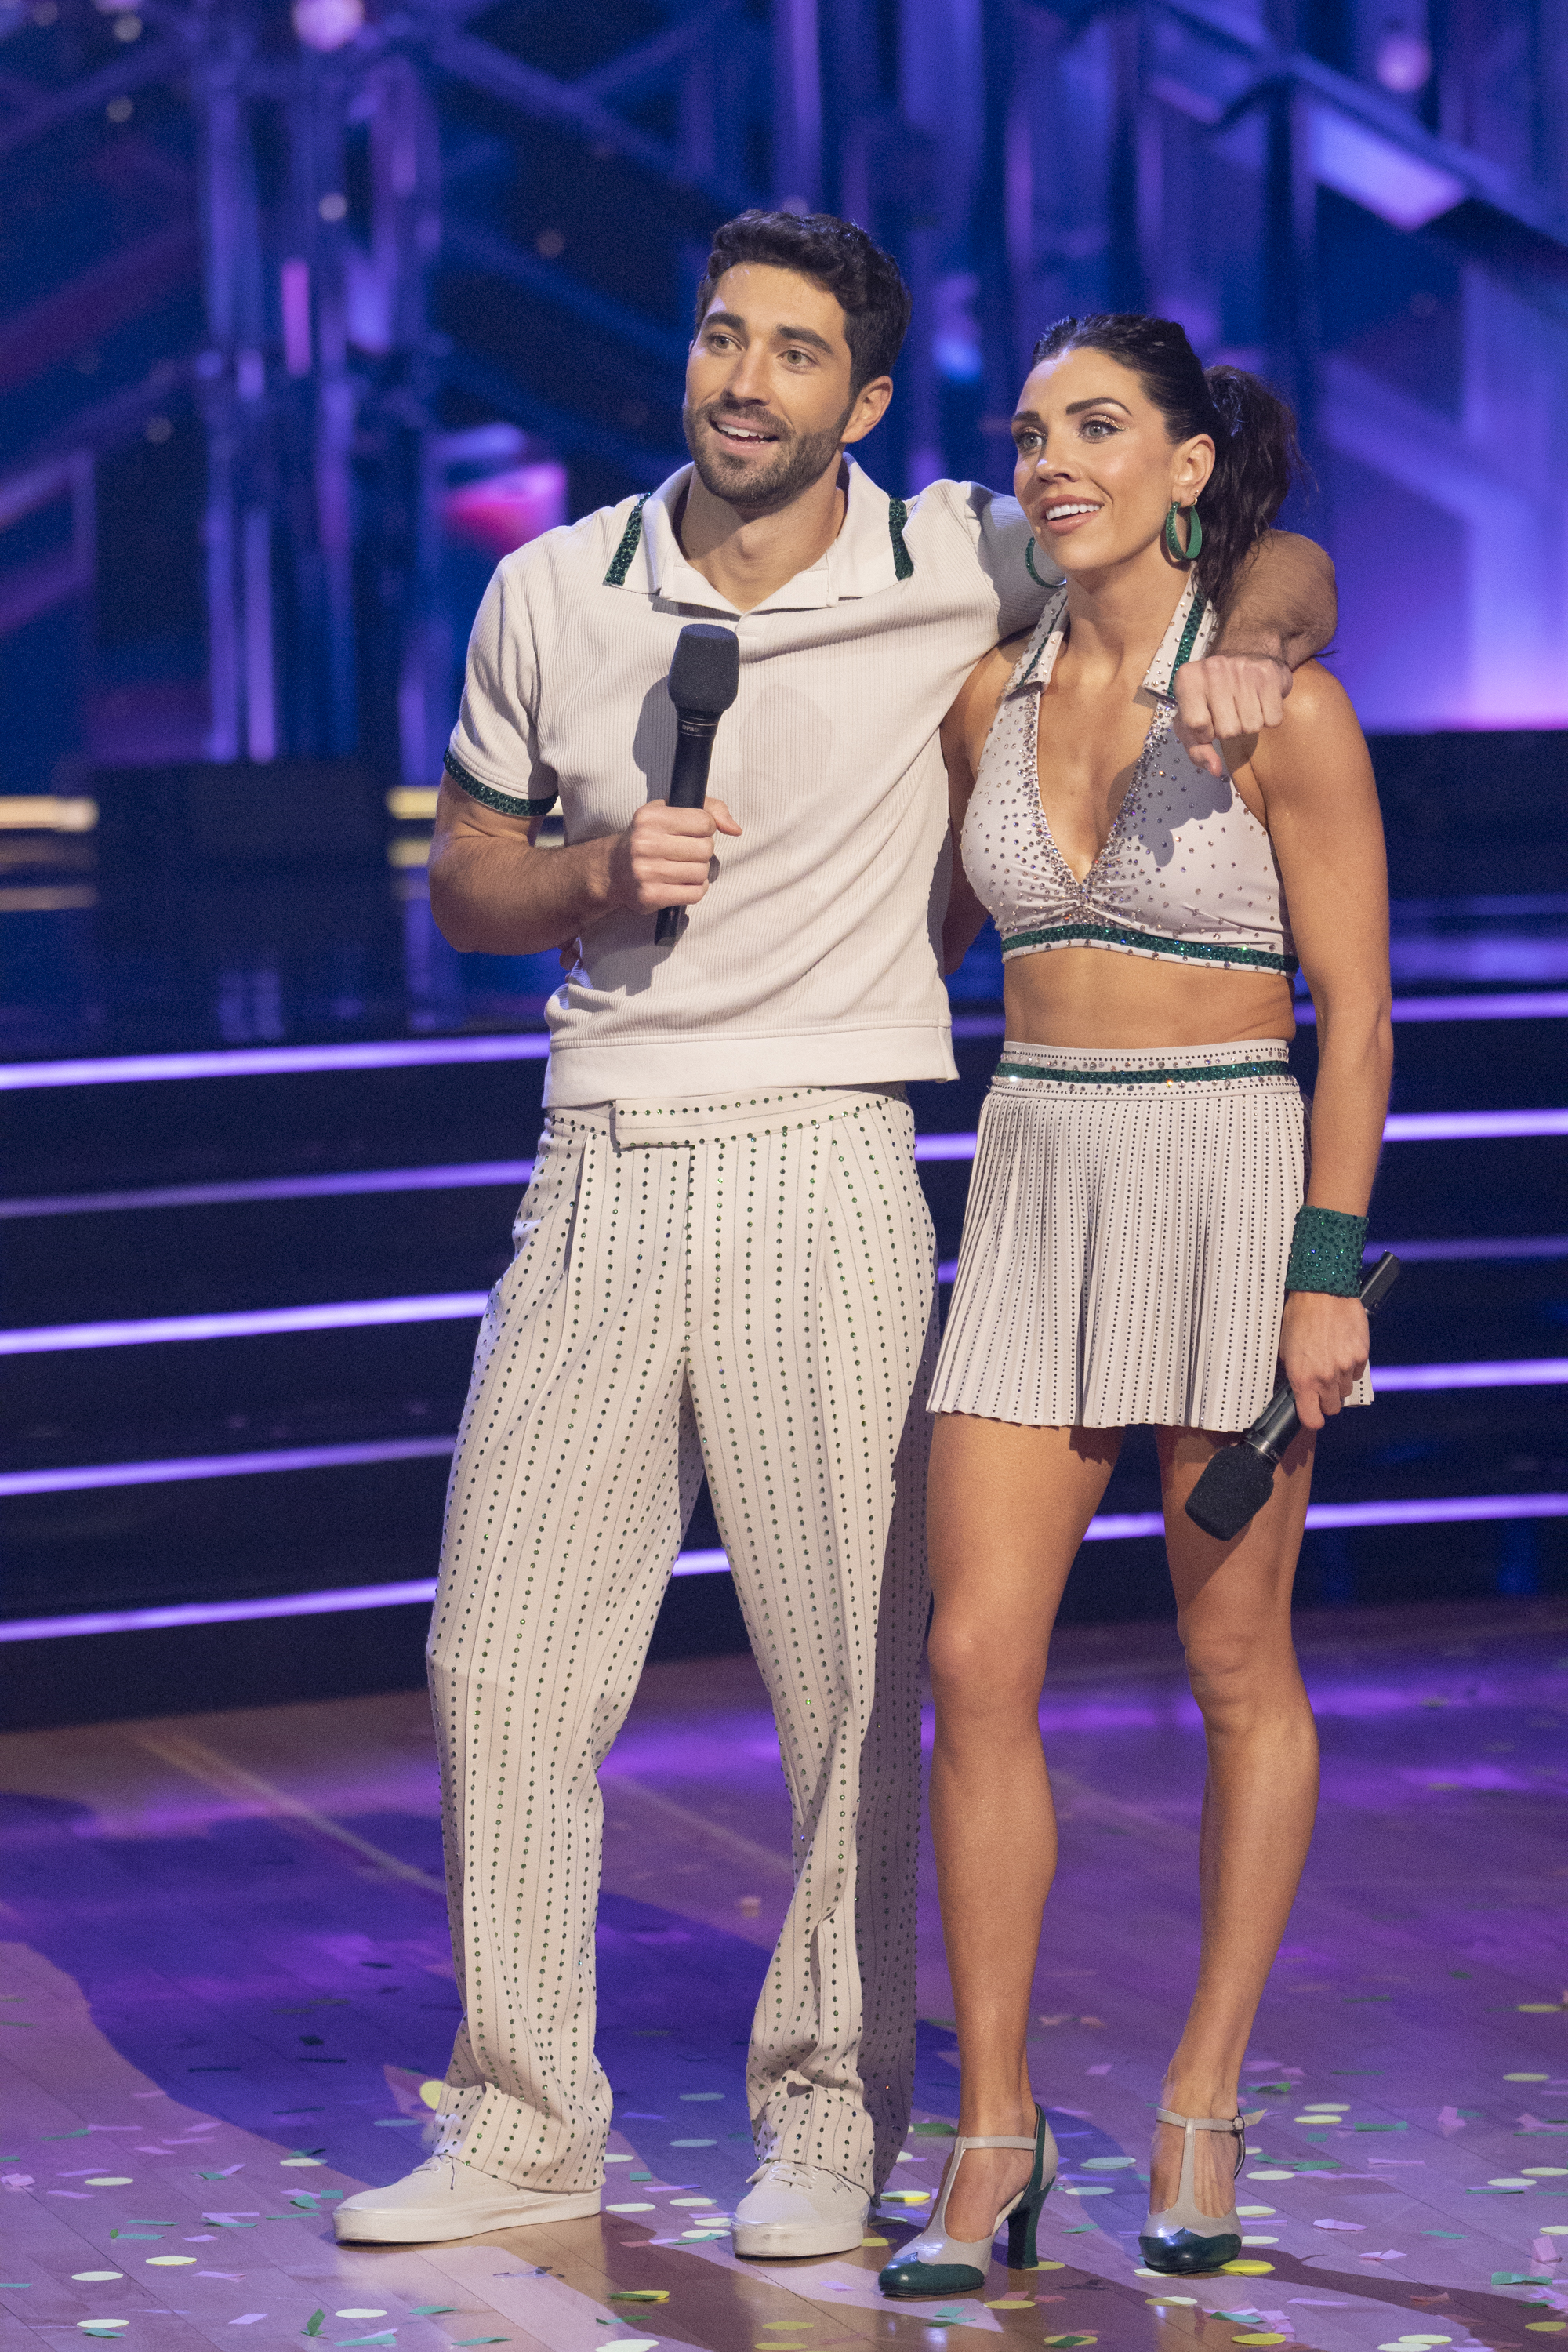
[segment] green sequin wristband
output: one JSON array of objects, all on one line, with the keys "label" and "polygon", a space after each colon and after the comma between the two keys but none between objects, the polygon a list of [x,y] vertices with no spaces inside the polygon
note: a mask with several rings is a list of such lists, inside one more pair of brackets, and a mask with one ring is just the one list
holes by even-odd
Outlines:
[{"label": "green sequin wristband", "polygon": [[1345,1297],[1359,1296],[1368,1219],[1310,1205],[1301,1207],[1296,1219],[1285,1284],[1286,1291],[1312,1291]]}]

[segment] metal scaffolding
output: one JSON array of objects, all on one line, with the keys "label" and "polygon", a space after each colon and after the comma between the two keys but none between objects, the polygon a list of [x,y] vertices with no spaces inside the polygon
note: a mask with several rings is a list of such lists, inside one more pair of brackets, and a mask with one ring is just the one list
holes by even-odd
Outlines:
[{"label": "metal scaffolding", "polygon": [[[867,457],[888,486],[909,491],[946,470],[1007,479],[1006,417],[1039,327],[1067,309],[1150,307],[1183,320],[1201,349],[1259,365],[1294,400],[1326,498],[1320,512],[1349,583],[1380,577],[1367,502],[1458,549],[1445,593],[1464,614],[1456,717],[1568,717],[1568,434],[1564,431],[1568,37],[1558,0],[1448,8],[1436,31],[1425,0],[636,0],[591,13],[520,1],[415,0],[370,20],[361,0],[296,0],[290,28],[258,0],[0,1],[16,67],[0,78],[0,186],[21,183],[47,141],[58,206],[89,215],[92,180],[134,150],[142,193],[74,277],[15,293],[0,331],[0,389],[24,404],[0,497],[0,639],[92,596],[95,467],[181,402],[199,416],[205,472],[205,757],[220,761],[363,752],[390,777],[427,783],[437,774],[465,618],[447,576],[441,513],[453,433],[500,418],[549,446],[571,468],[575,509],[658,480],[676,460],[689,297],[715,222],[752,202],[846,212],[899,254],[917,310],[895,408]],[[199,269],[201,303],[150,357],[137,326]],[[70,520],[42,553],[4,535],[55,502]],[[86,344],[117,354],[109,387],[62,372]],[[1382,309],[1352,289],[1380,275],[1410,290]],[[1521,373],[1533,403],[1528,425],[1500,427]]]}]

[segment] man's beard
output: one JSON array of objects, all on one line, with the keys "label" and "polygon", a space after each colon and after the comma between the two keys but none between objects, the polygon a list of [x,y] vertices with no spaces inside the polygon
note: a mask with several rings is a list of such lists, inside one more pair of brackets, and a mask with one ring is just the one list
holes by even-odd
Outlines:
[{"label": "man's beard", "polygon": [[[807,436],[788,436],[772,416],[759,425],[714,402],[700,409],[687,404],[683,408],[683,429],[700,479],[710,495],[756,516],[781,510],[828,471],[837,462],[841,447],[840,436],[854,403],[831,428]],[[710,435],[700,440],[695,426],[720,418],[778,434],[773,462],[758,467],[743,458],[727,462],[721,443]]]}]

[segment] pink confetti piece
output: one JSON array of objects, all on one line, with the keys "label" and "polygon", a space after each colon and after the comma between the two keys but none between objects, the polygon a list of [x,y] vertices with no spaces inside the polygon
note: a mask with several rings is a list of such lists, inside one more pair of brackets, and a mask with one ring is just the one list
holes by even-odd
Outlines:
[{"label": "pink confetti piece", "polygon": [[1366,2225],[1363,2225],[1337,2219],[1326,2218],[1314,2221],[1312,2226],[1321,2230],[1358,2232],[1363,2231]]},{"label": "pink confetti piece", "polygon": [[255,2324],[267,2318],[268,2315],[259,2311],[238,2315],[228,2324],[241,2326]]}]

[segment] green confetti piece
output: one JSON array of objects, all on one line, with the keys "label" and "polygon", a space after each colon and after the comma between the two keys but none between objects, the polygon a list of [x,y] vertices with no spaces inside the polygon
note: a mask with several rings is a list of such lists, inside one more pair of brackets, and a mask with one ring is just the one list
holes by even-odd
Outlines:
[{"label": "green confetti piece", "polygon": [[426,2305],[411,2307],[411,2315],[421,2316],[439,2315],[449,2313],[457,2306]]},{"label": "green confetti piece", "polygon": [[455,2345],[465,2347],[489,2346],[506,2343],[511,2340],[501,2336],[486,2336],[468,2339],[451,2339]]},{"label": "green confetti piece", "polygon": [[325,2319],[324,2308],[318,2308],[307,2322],[302,2332],[309,2336],[313,2337],[319,2335]]},{"label": "green confetti piece", "polygon": [[337,2339],[337,2352],[346,2352],[346,2347],[393,2344],[395,2339],[395,2331],[389,2330],[359,2338]]},{"label": "green confetti piece", "polygon": [[951,2124],[933,2121],[926,2121],[914,2125],[911,2136],[956,2137],[956,2126]]}]

